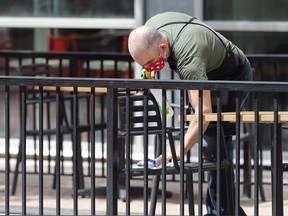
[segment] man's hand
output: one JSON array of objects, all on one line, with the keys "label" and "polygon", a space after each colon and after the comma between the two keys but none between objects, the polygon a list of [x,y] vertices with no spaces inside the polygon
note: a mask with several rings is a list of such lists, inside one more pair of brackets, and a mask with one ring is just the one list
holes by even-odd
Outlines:
[{"label": "man's hand", "polygon": [[151,74],[150,75],[151,79],[155,79],[156,73],[157,72],[153,71],[149,73]]}]

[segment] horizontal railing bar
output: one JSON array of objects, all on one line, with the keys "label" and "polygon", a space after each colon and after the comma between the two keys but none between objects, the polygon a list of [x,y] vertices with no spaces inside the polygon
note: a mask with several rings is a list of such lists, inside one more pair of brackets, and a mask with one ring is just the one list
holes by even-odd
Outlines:
[{"label": "horizontal railing bar", "polygon": [[288,87],[287,82],[253,81],[194,81],[164,80],[149,80],[127,79],[105,78],[76,78],[66,77],[62,78],[54,77],[53,78],[47,77],[31,77],[9,76],[0,76],[0,85],[7,85],[30,86],[58,86],[81,87],[95,87],[118,88],[128,88],[155,89],[171,89],[172,85],[174,90],[187,89],[212,90],[247,91],[270,92],[284,92],[288,91]]},{"label": "horizontal railing bar", "polygon": [[[40,51],[18,50],[16,52],[12,50],[1,50],[0,53],[0,57],[7,57],[11,58],[15,57],[22,58],[41,58],[52,57],[65,58],[69,58],[73,57],[73,59],[78,58],[90,59],[94,59],[96,58],[100,60],[103,59],[107,60],[111,59],[112,60],[114,59],[119,60],[128,59],[132,61],[134,61],[133,60],[129,53],[121,53],[117,52],[113,53],[109,52],[110,53],[103,52],[99,53],[95,52],[91,53],[92,52],[50,52]],[[278,62],[282,62],[286,63],[288,59],[288,55],[286,54],[247,54],[247,58],[252,61],[255,62],[267,63],[271,62],[275,63]]]},{"label": "horizontal railing bar", "polygon": [[103,52],[99,53],[95,52],[94,53],[88,52],[45,52],[25,51],[26,50],[21,51],[17,51],[17,52],[9,50],[4,50],[0,51],[0,57],[17,58],[51,58],[72,59],[82,59],[89,60],[93,59],[106,60],[118,60],[116,61],[122,60],[126,60],[134,61],[132,57],[127,53],[116,53],[111,52],[107,53]]},{"label": "horizontal railing bar", "polygon": [[288,55],[284,54],[252,54],[248,55],[250,54],[246,55],[248,59],[252,62],[269,63],[281,63],[279,62],[287,63],[288,57]]}]

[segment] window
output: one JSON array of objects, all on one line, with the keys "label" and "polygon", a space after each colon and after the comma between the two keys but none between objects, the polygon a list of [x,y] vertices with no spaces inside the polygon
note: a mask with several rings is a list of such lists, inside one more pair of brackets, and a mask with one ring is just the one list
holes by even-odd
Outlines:
[{"label": "window", "polygon": [[287,37],[288,35],[288,16],[286,9],[288,6],[288,0],[244,0],[240,1],[236,0],[201,0],[203,5],[203,20],[210,26],[223,34],[241,48],[246,54],[288,54],[288,48]]},{"label": "window", "polygon": [[240,20],[263,21],[284,21],[288,20],[287,8],[288,8],[288,0],[240,0],[242,1],[236,0],[204,0],[204,20]]},{"label": "window", "polygon": [[243,50],[245,53],[250,54],[287,54],[288,50],[288,42],[287,40],[288,36],[288,32],[247,32],[231,31],[229,32],[219,32],[222,34]]},{"label": "window", "polygon": [[40,0],[36,1],[26,0],[0,0],[0,12],[1,16],[26,17],[70,17],[93,18],[113,18],[117,17],[122,18],[134,18],[134,0],[72,0]]},{"label": "window", "polygon": [[[121,36],[135,27],[139,22],[138,18],[142,16],[138,14],[138,17],[134,14],[134,10],[141,11],[141,4],[136,0],[45,0],[10,0],[8,1],[0,0],[0,36],[2,36],[0,40],[0,49],[16,49],[27,50],[46,51],[49,32],[53,30],[57,36],[67,35],[69,31],[72,34],[79,36],[79,50],[88,50],[107,51],[108,44],[114,47],[113,51],[119,50]],[[94,37],[96,33],[103,30],[107,34],[96,41]],[[91,46],[88,44],[91,40],[95,45]]]}]

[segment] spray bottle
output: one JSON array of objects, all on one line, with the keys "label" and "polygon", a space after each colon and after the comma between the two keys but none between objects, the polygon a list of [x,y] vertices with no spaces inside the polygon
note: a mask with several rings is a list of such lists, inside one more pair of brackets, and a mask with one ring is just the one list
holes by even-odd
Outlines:
[{"label": "spray bottle", "polygon": [[[161,114],[162,114],[162,90],[160,89],[150,89],[151,92],[154,96],[156,100]],[[172,118],[172,117],[174,114],[174,112],[171,106],[169,101],[166,98],[166,118]],[[151,73],[146,71],[145,69],[142,69],[141,75],[141,79],[151,79]]]}]

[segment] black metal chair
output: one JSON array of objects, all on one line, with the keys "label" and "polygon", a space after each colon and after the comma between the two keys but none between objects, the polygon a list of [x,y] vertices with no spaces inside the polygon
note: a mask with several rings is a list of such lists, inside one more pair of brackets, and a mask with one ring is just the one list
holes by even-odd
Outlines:
[{"label": "black metal chair", "polygon": [[[287,163],[283,163],[283,172],[287,172],[288,170],[288,163],[286,162]],[[283,125],[282,128],[284,130],[288,130],[288,125]]]},{"label": "black metal chair", "polygon": [[[33,86],[28,86],[25,88],[20,86],[20,139],[19,150],[17,156],[13,181],[12,190],[12,194],[15,196],[20,163],[22,160],[22,141],[28,137],[33,137],[34,143],[34,147],[38,136],[40,136],[40,131],[36,124],[37,121],[41,121],[37,117],[38,113],[36,113],[39,102],[40,91]],[[62,92],[59,93],[59,103],[60,145],[60,149],[63,153],[63,143],[64,135],[71,135],[71,140],[73,141],[73,125],[76,121],[72,119],[69,119],[66,106],[64,101],[72,102],[73,96],[69,93],[65,94]],[[46,136],[49,143],[52,136],[56,136],[57,131],[56,124],[51,123],[52,117],[56,122],[56,115],[51,115],[51,107],[56,105],[56,92],[48,90],[47,91],[43,90],[43,101],[42,105],[47,115],[45,119],[47,125],[43,129],[43,136]],[[16,68],[17,75],[22,76],[34,76],[55,77],[59,76],[57,72],[54,68],[47,64],[30,64],[28,65],[23,65]],[[72,155],[77,157],[77,172],[78,177],[77,184],[78,189],[84,188],[84,177],[82,164],[81,143],[81,134],[85,132],[90,133],[91,129],[91,124],[86,124],[84,125],[80,124],[76,125],[77,129],[77,133],[78,140],[74,144],[72,141],[72,145],[76,144],[78,147],[78,151]],[[106,128],[106,124],[99,123],[94,126],[94,130],[103,130]],[[54,173],[53,188],[56,188],[56,176]],[[33,124],[28,125],[27,119]],[[55,170],[56,172],[56,165]]]},{"label": "black metal chair", "polygon": [[[159,141],[156,147],[156,157],[161,153],[161,139],[163,131],[162,128],[162,123],[161,114],[156,100],[151,92],[145,92],[142,94],[128,95],[122,95],[118,96],[119,114],[119,137],[122,139],[120,151],[123,156],[125,151],[129,147],[130,141],[127,140],[127,121],[129,116],[129,133],[130,135],[129,140],[134,136],[140,136],[145,134],[144,122],[145,118],[144,111],[148,112],[146,120],[148,121],[148,127],[146,131],[149,135],[153,134],[157,136]],[[199,172],[198,163],[189,162],[184,164],[184,173],[186,176],[186,182],[188,197],[189,215],[194,215],[194,203],[193,180],[193,173]],[[162,169],[148,169],[148,175],[154,176],[153,179],[151,195],[150,214],[153,215],[155,214],[158,191],[160,178],[162,174]],[[233,210],[233,200],[232,193],[233,189],[232,165],[226,160],[224,160],[221,165],[221,169],[228,169],[231,171],[231,175],[227,175],[229,179],[227,179],[227,190],[229,202],[229,209],[231,213]],[[177,161],[173,137],[176,134],[179,138],[179,128],[167,127],[166,130],[166,136],[168,140],[168,145],[172,155],[173,161]],[[128,169],[130,177],[137,176],[144,176],[144,168],[131,167]],[[166,167],[166,175],[175,175],[180,174],[180,165],[176,162],[173,167]],[[217,163],[203,162],[203,171],[217,170]],[[127,166],[120,163],[120,175],[124,178],[127,174]],[[144,103],[146,97],[148,101],[148,105],[146,109]],[[127,158],[131,156],[126,154],[126,158],[122,158],[122,161],[127,161]],[[221,143],[225,145],[225,141],[223,138]],[[129,106],[129,112],[127,110]],[[127,104],[129,100],[129,105]]]},{"label": "black metal chair", "polygon": [[[243,193],[247,195],[250,199],[251,197],[251,184],[252,186],[251,178],[252,180],[251,173],[252,167],[251,162],[252,158],[254,161],[254,146],[253,148],[254,138],[253,131],[251,125],[252,124],[243,123],[241,126],[240,138],[240,142],[244,143],[243,144],[243,175],[244,182],[243,183]],[[260,192],[261,200],[264,201],[266,200],[265,195],[263,183],[263,152],[262,145],[260,145],[259,148],[259,157],[260,155],[259,162],[259,188]],[[233,136],[232,142],[235,144],[236,142],[236,136]]]}]

